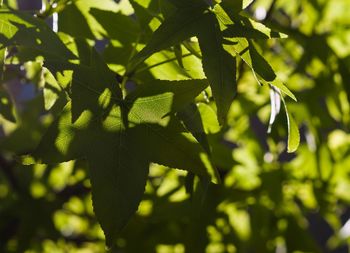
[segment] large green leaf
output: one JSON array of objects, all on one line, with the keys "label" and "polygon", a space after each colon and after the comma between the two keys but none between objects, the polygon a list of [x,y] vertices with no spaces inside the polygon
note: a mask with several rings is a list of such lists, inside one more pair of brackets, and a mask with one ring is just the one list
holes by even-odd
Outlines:
[{"label": "large green leaf", "polygon": [[236,94],[236,59],[230,55],[227,51],[225,51],[222,45],[222,34],[217,20],[214,14],[210,13],[202,21],[200,32],[198,35],[199,43],[202,53],[202,62],[204,71],[210,84],[217,107],[218,120],[222,124],[225,122],[227,113]]},{"label": "large green leaf", "polygon": [[[163,116],[173,110],[177,110],[188,103],[203,89],[207,86],[207,82],[200,80],[190,80],[178,82],[156,81],[154,86],[144,85],[128,96],[120,107],[118,101],[112,101],[109,107],[105,107],[100,103],[101,111],[85,110],[73,124],[71,120],[72,114],[71,102],[67,105],[59,118],[50,127],[33,155],[38,161],[46,163],[56,163],[78,158],[87,158],[90,166],[90,171],[93,194],[94,209],[98,219],[106,235],[107,243],[112,246],[114,238],[135,211],[142,197],[146,180],[149,163],[154,162],[174,168],[184,169],[205,177],[216,174],[210,163],[201,161],[206,152],[190,135],[186,134],[182,125],[174,118]],[[87,89],[92,93],[88,96],[98,96],[95,90]],[[90,88],[89,83],[83,88]]]},{"label": "large green leaf", "polygon": [[53,31],[47,26],[45,22],[32,16],[14,10],[0,9],[0,43],[4,45],[16,45],[24,47],[36,52],[36,56],[42,56],[46,58],[57,59],[71,59],[75,57],[66,47]]}]

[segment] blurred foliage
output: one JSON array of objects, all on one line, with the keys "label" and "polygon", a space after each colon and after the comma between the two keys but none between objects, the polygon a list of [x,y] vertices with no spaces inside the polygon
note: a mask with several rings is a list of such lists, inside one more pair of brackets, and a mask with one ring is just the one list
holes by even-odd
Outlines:
[{"label": "blurred foliage", "polygon": [[[17,11],[25,1],[4,0],[0,15],[0,252],[106,252],[105,233],[113,252],[155,252],[159,253],[204,252],[214,253],[275,252],[349,252],[350,234],[350,105],[350,2],[346,0],[254,0],[191,1],[179,0],[44,0],[42,10]],[[132,215],[140,201],[137,212]]]}]

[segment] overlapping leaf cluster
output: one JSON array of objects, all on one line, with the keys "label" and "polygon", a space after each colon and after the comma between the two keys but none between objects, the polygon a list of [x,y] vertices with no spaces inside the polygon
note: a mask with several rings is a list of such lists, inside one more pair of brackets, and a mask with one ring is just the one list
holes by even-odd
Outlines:
[{"label": "overlapping leaf cluster", "polygon": [[[104,0],[99,3],[79,0],[74,2],[56,1],[35,16],[8,8],[4,5],[0,11],[0,37],[2,62],[6,73],[2,77],[5,82],[10,79],[7,68],[17,63],[25,67],[27,78],[33,81],[42,94],[45,112],[40,112],[50,121],[43,135],[41,126],[36,128],[32,143],[14,149],[7,140],[1,143],[2,147],[18,154],[26,153],[25,163],[57,164],[73,160],[86,160],[91,184],[94,212],[104,232],[109,246],[116,246],[119,233],[135,212],[143,197],[149,175],[149,167],[156,164],[187,171],[185,183],[188,192],[199,191],[202,186],[208,192],[208,224],[201,225],[195,221],[191,229],[201,235],[220,208],[220,201],[224,201],[223,213],[240,214],[239,208],[224,202],[232,197],[227,189],[236,186],[238,192],[243,189],[242,197],[232,196],[234,200],[252,206],[256,213],[270,215],[268,204],[249,203],[249,195],[253,195],[256,201],[263,199],[264,191],[281,210],[276,219],[287,219],[289,227],[281,230],[283,235],[300,228],[292,215],[287,215],[286,208],[296,208],[293,204],[283,206],[289,197],[277,195],[286,189],[274,190],[268,185],[270,181],[279,181],[280,177],[293,178],[299,176],[292,173],[277,172],[277,156],[282,154],[286,148],[288,152],[296,151],[300,141],[299,131],[293,116],[301,123],[304,114],[312,121],[309,109],[301,109],[295,104],[288,105],[299,115],[293,115],[288,111],[286,99],[296,100],[295,96],[284,84],[285,77],[274,72],[274,68],[279,65],[272,60],[276,52],[262,56],[261,49],[274,44],[273,50],[280,50],[275,41],[286,41],[296,47],[291,41],[306,43],[301,65],[309,61],[314,37],[308,37],[267,21],[263,24],[252,20],[244,9],[251,1],[162,0],[145,2],[136,0],[116,2]],[[248,120],[254,128],[256,118],[247,118],[253,113],[264,119],[273,137],[287,135],[287,145],[277,144],[265,135],[262,142],[270,150],[265,153],[259,145],[253,142]],[[17,121],[7,90],[0,86],[1,115],[8,121]],[[347,76],[347,58],[337,60],[337,72],[345,80]],[[58,33],[53,32],[43,19],[48,19],[53,15],[58,18]],[[342,118],[332,104],[343,103],[330,98],[326,102],[335,117]],[[259,164],[270,160],[272,164],[257,177]],[[221,176],[226,187],[217,189],[207,182],[219,182]],[[249,96],[252,86],[262,90],[262,95]],[[271,110],[269,121],[267,113],[255,108],[264,107],[266,102]],[[14,131],[14,136],[18,135],[29,130],[23,126]],[[263,190],[258,197],[252,194],[259,184]],[[187,244],[188,249],[198,250],[205,246]],[[324,41],[324,54],[334,54]],[[292,161],[305,160],[304,145],[300,151],[303,155]],[[229,147],[236,144],[226,140],[233,140],[239,144],[233,153]],[[252,238],[259,238],[259,232],[252,231]],[[324,148],[320,148],[320,154],[332,152]],[[326,61],[327,55],[320,54],[321,59]],[[307,122],[306,126],[313,132],[312,125]],[[244,233],[236,232],[243,241]],[[280,110],[285,110],[285,117],[279,114]],[[266,101],[266,89],[271,94]],[[299,66],[294,74],[305,67]],[[255,85],[245,85],[252,80]],[[251,223],[260,223],[252,219]],[[197,184],[198,177],[202,183]]]}]

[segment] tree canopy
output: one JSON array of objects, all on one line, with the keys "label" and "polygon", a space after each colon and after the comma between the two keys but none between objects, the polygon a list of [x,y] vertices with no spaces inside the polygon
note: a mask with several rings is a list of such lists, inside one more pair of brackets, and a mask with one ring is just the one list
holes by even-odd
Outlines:
[{"label": "tree canopy", "polygon": [[350,2],[346,0],[122,0],[43,0],[24,9],[25,1],[3,0],[0,10],[0,252],[7,252],[169,252],[224,252],[348,252],[350,212],[350,136],[348,132],[350,120],[350,16]]}]

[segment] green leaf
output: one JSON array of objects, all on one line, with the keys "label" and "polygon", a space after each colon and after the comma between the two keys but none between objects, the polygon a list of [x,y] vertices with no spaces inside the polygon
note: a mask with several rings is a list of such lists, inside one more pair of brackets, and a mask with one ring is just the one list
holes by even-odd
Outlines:
[{"label": "green leaf", "polygon": [[222,125],[225,121],[227,113],[236,93],[236,59],[224,50],[222,44],[222,36],[218,22],[214,14],[210,13],[204,14],[201,9],[179,9],[173,16],[164,21],[158,29],[154,32],[153,36],[147,45],[132,59],[129,72],[151,55],[156,52],[179,43],[188,38],[194,35],[198,36],[199,42],[203,57],[202,61],[203,65],[203,69],[208,79],[213,91],[213,95],[217,105],[218,111],[218,120]]},{"label": "green leaf", "polygon": [[173,15],[164,21],[156,31],[154,32],[152,37],[145,47],[131,60],[129,67],[129,72],[131,72],[141,63],[154,53],[159,51],[170,47],[180,43],[185,40],[195,35],[197,31],[199,25],[201,25],[201,20],[203,16],[203,10],[199,9],[189,9],[180,9]]},{"label": "green leaf", "polygon": [[249,45],[249,51],[251,59],[252,65],[253,70],[256,72],[263,78],[267,81],[273,81],[276,77],[276,75],[274,71],[270,65],[258,52],[252,42],[250,42]]},{"label": "green leaf", "polygon": [[37,56],[42,56],[46,58],[57,59],[74,59],[75,57],[66,47],[53,31],[47,26],[45,22],[34,17],[14,10],[0,9],[0,43],[7,45],[18,45],[35,51]]},{"label": "green leaf", "polygon": [[207,77],[210,84],[217,107],[218,121],[222,124],[225,122],[227,113],[236,94],[237,85],[236,82],[236,58],[232,57],[227,51],[225,51],[222,45],[222,40],[223,40],[219,24],[214,14],[211,13],[206,15],[206,17],[202,22],[202,26],[199,35],[198,34],[199,43],[202,53],[202,59],[203,69]]},{"label": "green leaf", "polygon": [[184,68],[182,56],[183,55],[182,52],[182,48],[180,44],[176,45],[174,47],[174,52],[176,59],[178,63],[181,68]]},{"label": "green leaf", "polygon": [[[37,161],[47,163],[56,163],[78,158],[85,158],[89,161],[93,195],[94,209],[98,219],[105,233],[108,245],[112,245],[115,237],[135,211],[143,193],[146,180],[149,163],[154,162],[173,168],[184,169],[207,178],[212,174],[215,182],[216,173],[207,158],[203,160],[205,153],[201,146],[187,133],[179,121],[174,118],[163,116],[173,110],[178,110],[191,101],[208,83],[204,80],[190,80],[176,82],[162,81],[156,81],[152,84],[143,84],[133,93],[127,96],[121,107],[112,99],[110,106],[104,108],[103,104],[99,104],[100,110],[94,108],[83,111],[74,123],[70,122],[73,112],[71,102],[67,105],[61,115],[50,127],[33,155]],[[100,97],[97,91],[91,89],[91,82],[81,88],[87,89],[91,94],[83,93],[81,98]]]},{"label": "green leaf", "polygon": [[[134,110],[138,110],[142,111],[149,121],[155,122],[166,115],[181,110],[194,100],[197,95],[208,86],[207,80],[187,80],[177,81],[157,80],[153,80],[147,83],[139,85],[138,89],[134,92],[128,95],[126,98],[127,103],[132,105]],[[155,109],[154,106],[158,106]]]},{"label": "green leaf", "polygon": [[184,124],[186,128],[196,139],[202,146],[207,153],[209,154],[211,153],[209,145],[206,134],[204,128],[200,113],[196,104],[192,103],[187,106],[177,113],[177,115],[181,120]]},{"label": "green leaf", "polygon": [[[250,67],[253,72],[254,76],[259,84],[268,85],[270,84],[278,88],[284,93],[295,101],[297,101],[296,97],[281,80],[277,77],[272,81],[268,81],[264,80],[260,74],[263,70],[261,72],[260,68],[253,68],[252,60],[251,55],[249,51],[249,45],[246,39],[238,39],[236,44],[230,47],[237,55],[241,57],[244,62]],[[261,54],[260,56],[259,54],[258,58],[262,58]],[[267,61],[263,59],[263,63]],[[272,68],[270,66],[266,69]]]},{"label": "green leaf", "polygon": [[297,102],[297,98],[295,96],[282,81],[277,78],[274,81],[270,82],[269,83],[274,86],[278,88],[278,89],[284,93],[296,102]]},{"label": "green leaf", "polygon": [[111,246],[112,241],[134,212],[142,196],[149,163],[154,162],[175,168],[185,169],[202,176],[208,176],[207,170],[201,159],[202,150],[199,144],[192,141],[182,134],[183,129],[179,123],[172,123],[165,127],[151,123],[147,123],[147,111],[130,111],[130,118],[129,127],[125,129],[122,122],[122,114],[120,107],[114,106],[105,119],[85,111],[73,125],[70,120],[71,114],[70,105],[67,105],[60,118],[53,123],[44,137],[34,155],[35,158],[47,163],[60,162],[81,157],[86,157],[90,165],[91,180],[93,192],[94,210],[106,236],[107,242]]},{"label": "green leaf", "polygon": [[80,65],[75,64],[63,63],[59,61],[46,61],[45,64],[48,69],[52,72],[54,76],[58,76],[65,71],[74,71],[71,79],[69,78],[71,92],[70,96],[72,100],[72,120],[75,121],[84,110],[88,110],[94,113],[99,113],[104,109],[105,109],[112,104],[121,101],[122,93],[115,75],[108,67],[96,50],[87,45],[85,41],[81,40],[76,41],[80,57]]},{"label": "green leaf", "polygon": [[[239,15],[234,16],[230,15],[234,23],[225,23],[227,29],[223,31],[225,37],[229,38],[236,37],[243,37],[247,39],[260,39],[281,38],[287,38],[287,35],[273,30],[261,23],[257,22],[252,19]],[[223,15],[222,9],[219,13],[219,15]]]},{"label": "green leaf", "polygon": [[286,114],[288,127],[288,143],[287,152],[290,153],[295,152],[297,149],[300,143],[300,135],[298,126],[294,120],[292,116],[288,110],[287,106],[283,98],[281,96],[283,102]]},{"label": "green leaf", "polygon": [[236,14],[242,11],[243,5],[243,0],[223,0],[220,4],[227,12]]},{"label": "green leaf", "polygon": [[90,110],[95,113],[102,108],[104,109],[110,106],[113,101],[120,101],[122,97],[122,94],[114,73],[107,66],[96,51],[93,48],[91,52],[90,66],[86,68],[79,66],[74,69],[72,83],[72,111],[73,121],[77,119],[84,110]]},{"label": "green leaf", "polygon": [[50,71],[47,68],[43,67],[43,77],[45,82],[43,92],[45,109],[48,110],[52,107],[61,96],[64,96],[64,91]]},{"label": "green leaf", "polygon": [[138,24],[130,17],[123,14],[119,12],[118,13],[114,12],[95,8],[91,8],[89,12],[97,21],[104,29],[105,31],[103,35],[109,39],[117,40],[123,44],[129,44],[137,40],[140,32],[140,28]]},{"label": "green leaf", "polygon": [[139,24],[143,31],[147,34],[152,31],[150,30],[149,24],[151,21],[156,15],[156,11],[159,7],[158,5],[159,1],[156,1],[152,0],[149,2],[147,7],[144,5],[145,1],[139,0],[129,0],[129,1],[132,6],[134,10],[135,15]]}]

